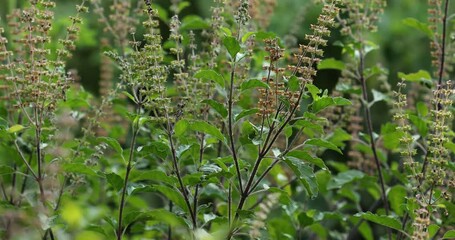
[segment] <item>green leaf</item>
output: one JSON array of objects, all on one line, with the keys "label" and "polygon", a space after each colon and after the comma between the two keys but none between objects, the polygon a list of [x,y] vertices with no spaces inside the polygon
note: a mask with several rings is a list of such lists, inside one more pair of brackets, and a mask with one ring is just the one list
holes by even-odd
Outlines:
[{"label": "green leaf", "polygon": [[288,86],[290,91],[296,91],[300,90],[300,83],[299,79],[295,76],[291,76],[291,77],[288,81]]},{"label": "green leaf", "polygon": [[425,34],[431,39],[433,39],[434,32],[433,34],[433,32],[428,25],[428,24],[420,22],[420,21],[414,18],[407,18],[401,21],[408,26],[418,30]]},{"label": "green leaf", "polygon": [[426,122],[426,121],[419,117],[415,115],[409,114],[408,116],[410,120],[417,129],[419,134],[423,137],[426,137],[428,133],[428,126]]},{"label": "green leaf", "polygon": [[357,170],[347,170],[349,171],[342,172],[337,175],[332,177],[327,185],[327,189],[330,190],[340,188],[346,184],[351,182],[357,179],[361,179],[366,175],[362,172]]},{"label": "green leaf", "polygon": [[432,224],[428,227],[429,239],[434,239],[434,237],[438,232],[438,231],[440,228],[441,227],[436,224]]},{"label": "green leaf", "polygon": [[166,183],[172,185],[173,185],[177,182],[177,178],[173,176],[169,176],[164,172],[160,170],[156,169],[152,170],[140,171],[132,171],[129,180],[130,182],[134,182],[147,180],[151,180],[153,181]]},{"label": "green leaf", "polygon": [[404,212],[404,210],[402,206],[404,205],[406,201],[407,191],[405,187],[401,185],[397,185],[393,187],[392,187],[389,192],[387,197],[390,203],[390,205],[392,209],[397,215],[402,216]]},{"label": "green leaf", "polygon": [[136,103],[137,103],[137,102],[133,95],[126,91],[122,91],[123,94],[127,96],[130,100]]},{"label": "green leaf", "polygon": [[219,129],[212,125],[204,121],[193,121],[195,122],[191,122],[190,125],[191,130],[202,132],[206,134],[208,134],[214,137],[223,142],[226,142],[226,139]]},{"label": "green leaf", "polygon": [[316,178],[314,173],[313,172],[313,168],[307,164],[306,164],[295,158],[291,157],[287,157],[284,161],[291,169],[294,173],[299,179],[305,188],[310,198],[315,198],[318,194],[318,186]]},{"label": "green leaf", "polygon": [[443,239],[455,239],[455,230],[450,230],[446,232],[442,238]]},{"label": "green leaf", "polygon": [[225,86],[225,81],[223,77],[219,74],[213,70],[200,70],[193,76],[196,78],[200,78],[210,80],[212,80],[224,88]]},{"label": "green leaf", "polygon": [[239,43],[236,39],[236,38],[229,36],[228,36],[223,39],[223,44],[226,48],[230,55],[233,60],[235,60],[237,54],[240,50],[241,48]]},{"label": "green leaf", "polygon": [[0,176],[3,175],[7,175],[12,174],[16,171],[14,169],[8,166],[2,165],[0,167]]},{"label": "green leaf", "polygon": [[245,33],[242,37],[241,41],[243,42],[241,43],[244,43],[252,36],[256,34],[256,32],[249,32]]},{"label": "green leaf", "polygon": [[407,74],[400,72],[398,73],[398,77],[406,81],[423,83],[427,85],[428,86],[432,86],[433,83],[432,80],[431,76],[429,72],[422,70],[417,71],[419,72]]},{"label": "green leaf", "polygon": [[326,108],[330,106],[334,106],[335,104],[334,100],[330,97],[323,97],[314,101],[311,106],[311,109],[313,113],[317,113]]},{"label": "green leaf", "polygon": [[342,154],[341,150],[334,144],[325,140],[321,139],[309,139],[304,142],[305,145],[311,145],[325,148],[336,151],[337,152],[341,154]]},{"label": "green leaf", "polygon": [[68,173],[73,173],[82,174],[90,176],[99,176],[93,169],[84,164],[80,163],[64,163],[62,166],[63,170]]},{"label": "green leaf", "polygon": [[187,120],[183,119],[180,119],[174,126],[174,135],[178,137],[183,135],[187,130],[189,126],[189,122]]},{"label": "green leaf", "polygon": [[424,117],[426,117],[427,116],[429,112],[428,108],[424,102],[418,102],[416,105],[417,111],[419,116]]},{"label": "green leaf", "polygon": [[306,87],[310,93],[314,101],[318,100],[320,97],[318,95],[319,93],[320,95],[321,91],[319,88],[312,84],[306,84]]},{"label": "green leaf", "polygon": [[183,18],[181,28],[180,26],[180,31],[189,30],[206,29],[210,28],[210,24],[205,21],[199,16],[194,15],[190,15]]},{"label": "green leaf", "polygon": [[236,122],[242,118],[243,118],[247,116],[255,114],[259,112],[259,109],[255,108],[253,109],[248,109],[244,110],[238,114],[236,115],[235,116],[235,122]]},{"label": "green leaf", "polygon": [[123,153],[123,150],[119,142],[115,139],[107,137],[99,137],[98,140],[99,141],[103,142],[107,144],[114,150],[118,153],[121,154]]},{"label": "green leaf", "polygon": [[320,61],[317,67],[319,70],[328,69],[344,70],[345,69],[345,65],[344,62],[337,60],[333,58],[327,58],[329,59],[325,59],[321,61]]},{"label": "green leaf", "polygon": [[367,105],[370,107],[374,105],[375,103],[385,100],[389,99],[388,98],[388,96],[383,93],[373,89],[372,91],[373,95],[373,100]]},{"label": "green leaf", "polygon": [[400,221],[395,218],[391,216],[379,215],[374,214],[370,212],[365,212],[367,213],[358,213],[353,216],[355,216],[360,217],[364,219],[393,229],[401,231],[401,225]]},{"label": "green leaf", "polygon": [[269,85],[266,83],[260,80],[256,79],[250,79],[250,80],[243,82],[240,87],[241,90],[244,91],[248,89],[259,87],[260,88],[265,88],[270,89]]},{"label": "green leaf", "polygon": [[345,98],[341,97],[334,97],[333,100],[336,106],[345,106],[352,105],[352,102],[349,100]]},{"label": "green leaf", "polygon": [[23,130],[24,128],[25,130],[25,127],[21,125],[17,124],[15,125],[14,125],[8,128],[7,131],[9,133],[15,133]]},{"label": "green leaf", "polygon": [[180,192],[173,188],[167,186],[161,185],[157,185],[159,186],[154,186],[153,188],[162,193],[168,199],[180,207],[185,211],[188,212],[188,208],[185,202],[185,200],[183,196]]},{"label": "green leaf", "polygon": [[124,180],[118,175],[114,173],[109,173],[105,174],[105,175],[108,182],[116,191],[120,191],[123,187],[124,183]]},{"label": "green leaf", "polygon": [[228,112],[224,105],[220,103],[219,102],[212,99],[207,99],[201,102],[208,104],[210,106],[218,113],[224,118],[226,118],[228,116]]},{"label": "green leaf", "polygon": [[295,150],[290,152],[285,156],[292,157],[293,157],[306,162],[313,164],[317,166],[323,170],[328,170],[328,168],[325,164],[323,160],[319,158],[311,156],[310,154],[304,151]]}]

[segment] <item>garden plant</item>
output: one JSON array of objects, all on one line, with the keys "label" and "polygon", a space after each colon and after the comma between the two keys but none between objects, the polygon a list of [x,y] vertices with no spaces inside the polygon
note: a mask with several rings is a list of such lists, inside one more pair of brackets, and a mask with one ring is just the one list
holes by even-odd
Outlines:
[{"label": "garden plant", "polygon": [[78,0],[0,0],[0,239],[192,239],[196,240],[245,239],[455,239],[455,177],[453,117],[455,46],[455,4],[449,0],[407,1],[361,0]]}]

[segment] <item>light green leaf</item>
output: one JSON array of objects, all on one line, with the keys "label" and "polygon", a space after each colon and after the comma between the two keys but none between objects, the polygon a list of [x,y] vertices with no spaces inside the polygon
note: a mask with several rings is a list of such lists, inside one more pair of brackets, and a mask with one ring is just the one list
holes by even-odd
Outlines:
[{"label": "light green leaf", "polygon": [[334,97],[333,100],[336,106],[345,106],[352,105],[352,102],[349,100],[345,98],[341,97]]},{"label": "light green leaf", "polygon": [[256,32],[249,32],[245,33],[242,37],[241,41],[243,42],[241,43],[244,43],[252,36],[256,34]]},{"label": "light green leaf", "polygon": [[175,136],[179,137],[180,136],[184,134],[187,130],[189,126],[189,122],[187,120],[183,119],[180,119],[174,126],[174,132]]},{"label": "light green leaf", "polygon": [[212,80],[224,88],[225,86],[225,81],[223,77],[219,74],[213,70],[200,70],[193,76],[196,78],[200,78],[210,80]]},{"label": "light green leaf", "polygon": [[180,26],[180,31],[189,30],[206,29],[210,28],[210,24],[205,21],[199,16],[194,15],[190,15],[183,18],[181,28]]},{"label": "light green leaf", "polygon": [[342,154],[341,150],[335,145],[332,143],[322,139],[309,139],[304,142],[305,145],[311,145],[325,148],[333,150],[341,154]]},{"label": "light green leaf", "polygon": [[402,205],[404,205],[406,200],[407,192],[406,188],[404,186],[400,185],[395,185],[397,186],[392,187],[389,192],[387,197],[390,203],[390,205],[393,211],[397,213],[397,215],[402,216],[404,212]]},{"label": "light green leaf", "polygon": [[212,125],[204,121],[195,121],[190,123],[190,129],[196,131],[202,132],[210,135],[214,137],[223,142],[226,142],[226,139],[219,129]]},{"label": "light green leaf", "polygon": [[450,230],[446,232],[442,238],[443,239],[455,239],[455,230]]},{"label": "light green leaf", "polygon": [[306,164],[299,160],[295,158],[291,157],[287,158],[285,158],[285,162],[299,179],[305,188],[310,198],[315,198],[318,194],[318,186],[316,178],[314,172],[313,174],[313,169],[310,165]]},{"label": "light green leaf", "polygon": [[230,36],[226,36],[223,40],[223,44],[226,48],[230,55],[233,60],[235,60],[237,54],[240,50],[241,48],[239,43],[236,39],[236,38]]},{"label": "light green leaf", "polygon": [[360,217],[364,219],[393,229],[401,231],[401,225],[400,221],[395,218],[391,216],[379,215],[374,214],[370,212],[365,212],[367,213],[359,213],[355,214],[355,216]]},{"label": "light green leaf", "polygon": [[330,97],[323,97],[314,101],[311,105],[311,109],[313,113],[317,113],[328,107],[332,106],[336,105],[335,104],[334,100]]},{"label": "light green leaf", "polygon": [[428,227],[429,239],[434,239],[434,237],[437,233],[440,228],[441,227],[436,224],[432,224]]},{"label": "light green leaf", "polygon": [[407,74],[400,72],[398,73],[398,77],[406,81],[423,83],[429,86],[433,86],[431,85],[433,84],[431,76],[429,72],[422,70],[417,71],[419,72]]},{"label": "light green leaf", "polygon": [[248,89],[259,87],[260,88],[265,88],[269,89],[270,88],[268,84],[260,80],[256,79],[250,79],[250,80],[243,82],[240,87],[241,90],[244,91]]},{"label": "light green leaf", "polygon": [[426,117],[427,116],[429,112],[428,108],[424,102],[418,102],[416,105],[417,111],[419,115],[419,116],[424,117]]},{"label": "light green leaf", "polygon": [[431,39],[433,39],[434,32],[433,34],[433,32],[428,25],[428,24],[420,22],[420,21],[414,18],[407,18],[401,21],[406,25],[418,30],[425,34]]},{"label": "light green leaf", "polygon": [[62,166],[63,170],[68,173],[73,173],[82,174],[90,176],[99,176],[93,169],[84,164],[80,163],[64,163]]},{"label": "light green leaf", "polygon": [[15,133],[23,130],[24,128],[25,130],[25,127],[21,125],[17,124],[15,125],[14,125],[8,128],[7,131],[9,133]]},{"label": "light green leaf", "polygon": [[351,182],[357,179],[361,179],[366,175],[362,172],[357,170],[347,170],[349,171],[342,172],[337,175],[332,177],[327,185],[327,189],[330,190],[340,188],[346,184]]},{"label": "light green leaf", "polygon": [[201,102],[208,104],[210,106],[218,113],[224,118],[226,118],[228,114],[228,112],[224,105],[220,103],[219,102],[212,99],[207,99]]},{"label": "light green leaf", "polygon": [[345,64],[341,61],[337,60],[333,58],[327,58],[329,59],[325,59],[321,61],[320,61],[317,67],[319,70],[328,69],[344,70],[345,68]]}]

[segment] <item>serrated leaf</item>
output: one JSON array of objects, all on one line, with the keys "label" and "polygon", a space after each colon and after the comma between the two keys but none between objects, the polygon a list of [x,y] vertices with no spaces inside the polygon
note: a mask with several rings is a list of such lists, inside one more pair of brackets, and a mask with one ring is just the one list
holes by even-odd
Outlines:
[{"label": "serrated leaf", "polygon": [[222,87],[224,88],[225,86],[225,81],[222,75],[219,74],[213,70],[199,70],[194,76],[195,78],[199,78],[203,79],[212,80]]},{"label": "serrated leaf", "polygon": [[98,140],[107,144],[115,151],[120,154],[124,153],[123,152],[123,150],[119,142],[115,139],[108,137],[99,137]]},{"label": "serrated leaf", "polygon": [[226,142],[226,139],[219,129],[212,125],[204,121],[193,121],[195,122],[191,122],[189,127],[190,127],[191,130],[202,132],[210,135],[214,137],[223,142]]},{"label": "serrated leaf", "polygon": [[105,174],[107,181],[116,191],[120,191],[123,187],[124,183],[124,180],[118,175],[114,173],[109,173]]},{"label": "serrated leaf", "polygon": [[393,229],[401,231],[401,222],[397,219],[391,216],[379,215],[374,214],[370,212],[365,212],[367,213],[359,213],[355,214],[355,216],[360,217],[364,219]]},{"label": "serrated leaf", "polygon": [[256,79],[251,79],[247,81],[246,81],[241,84],[240,89],[243,91],[253,88],[259,87],[260,88],[265,88],[269,89],[270,88],[268,84],[260,80]]},{"label": "serrated leaf", "polygon": [[336,145],[332,143],[322,139],[317,138],[315,139],[309,139],[304,142],[305,145],[309,145],[321,147],[336,151],[337,152],[341,154],[342,154],[342,152]]},{"label": "serrated leaf", "polygon": [[230,36],[226,36],[223,40],[223,44],[226,48],[232,59],[235,60],[237,53],[239,52],[241,48],[239,42],[234,37]]},{"label": "serrated leaf", "polygon": [[345,65],[344,62],[337,60],[333,58],[327,58],[329,59],[325,59],[321,61],[320,61],[317,67],[319,70],[326,69],[330,69],[343,70],[345,69]]},{"label": "serrated leaf", "polygon": [[313,172],[313,168],[307,164],[306,164],[295,158],[289,157],[291,158],[285,158],[285,162],[291,169],[298,178],[305,188],[310,198],[315,198],[318,194],[318,186],[316,178],[314,173]]},{"label": "serrated leaf", "polygon": [[311,156],[310,154],[304,151],[296,150],[292,151],[290,151],[290,152],[286,154],[286,156],[291,157],[293,157],[306,162],[313,164],[317,166],[323,170],[328,170],[328,168],[325,164],[323,160],[319,158]]},{"label": "serrated leaf", "polygon": [[9,133],[15,133],[23,130],[24,128],[25,130],[25,127],[21,125],[17,124],[15,125],[14,125],[8,128],[7,131]]},{"label": "serrated leaf", "polygon": [[248,109],[244,110],[238,114],[236,115],[235,116],[235,122],[236,122],[242,118],[243,118],[247,116],[255,114],[259,112],[259,109],[255,108],[253,109]]},{"label": "serrated leaf", "polygon": [[210,106],[218,113],[224,118],[226,118],[228,114],[228,112],[224,105],[220,103],[219,102],[212,99],[207,99],[201,102],[208,104]]}]

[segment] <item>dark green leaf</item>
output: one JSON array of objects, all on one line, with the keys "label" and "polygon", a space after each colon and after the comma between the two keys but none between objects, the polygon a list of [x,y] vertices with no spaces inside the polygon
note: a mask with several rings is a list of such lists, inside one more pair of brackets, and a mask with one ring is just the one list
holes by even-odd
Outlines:
[{"label": "dark green leaf", "polygon": [[236,38],[230,36],[226,36],[223,40],[223,44],[226,48],[230,55],[233,60],[235,60],[237,54],[240,50],[241,48],[239,43],[236,39]]},{"label": "dark green leaf", "polygon": [[199,16],[194,15],[190,15],[183,18],[181,28],[180,26],[180,31],[188,30],[207,29],[210,27],[210,24],[205,21]]},{"label": "dark green leaf", "polygon": [[426,117],[427,116],[429,111],[428,108],[424,102],[418,102],[416,105],[417,111],[419,115],[419,116],[424,117]]},{"label": "dark green leaf", "polygon": [[318,194],[318,186],[315,175],[313,172],[313,168],[309,165],[304,163],[297,159],[292,157],[290,157],[285,159],[285,161],[294,173],[299,179],[305,188],[310,198],[315,198]]},{"label": "dark green leaf", "polygon": [[203,103],[205,103],[209,105],[210,106],[224,118],[226,118],[228,114],[228,112],[224,105],[220,103],[219,102],[212,99],[208,99],[203,101]]},{"label": "dark green leaf", "polygon": [[124,184],[124,180],[118,175],[114,173],[108,173],[106,174],[105,175],[107,180],[110,185],[117,191],[121,190],[122,189]]},{"label": "dark green leaf", "polygon": [[428,127],[426,122],[421,118],[417,116],[409,114],[409,118],[413,124],[417,129],[419,134],[423,137],[427,136],[428,132]]},{"label": "dark green leaf", "polygon": [[64,171],[68,173],[73,173],[82,174],[90,176],[99,176],[93,169],[84,164],[80,163],[64,163],[62,166]]},{"label": "dark green leaf", "polygon": [[9,167],[10,166],[1,165],[0,168],[0,175],[7,175],[11,174],[15,172],[13,168]]},{"label": "dark green leaf", "polygon": [[187,120],[183,119],[180,119],[174,126],[174,135],[178,137],[183,135],[187,130],[189,126],[189,122]]},{"label": "dark green leaf", "polygon": [[403,204],[404,205],[406,201],[407,192],[405,187],[401,185],[397,185],[393,187],[392,187],[389,192],[387,197],[390,203],[390,205],[392,209],[398,216],[402,216],[404,212]]},{"label": "dark green leaf", "polygon": [[285,156],[292,157],[293,157],[309,163],[313,164],[317,166],[323,170],[328,170],[328,169],[323,160],[319,158],[311,156],[310,154],[304,151],[295,150],[290,152]]},{"label": "dark green leaf", "polygon": [[225,81],[223,77],[224,76],[222,76],[213,70],[200,70],[193,76],[196,78],[200,78],[210,80],[212,80],[224,88],[225,86]]},{"label": "dark green leaf", "polygon": [[173,188],[167,186],[161,185],[157,185],[159,186],[154,186],[153,188],[162,193],[168,199],[180,207],[185,211],[188,212],[188,208],[185,202],[185,200],[183,196],[180,192]]}]

